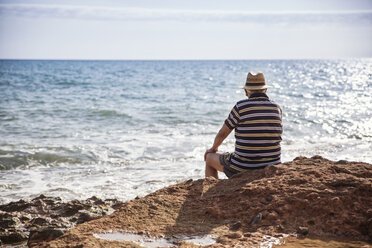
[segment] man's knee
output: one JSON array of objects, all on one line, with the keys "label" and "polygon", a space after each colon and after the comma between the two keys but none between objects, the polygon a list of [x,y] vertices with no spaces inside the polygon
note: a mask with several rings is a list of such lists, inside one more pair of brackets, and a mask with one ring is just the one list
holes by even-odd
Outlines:
[{"label": "man's knee", "polygon": [[208,164],[215,163],[215,161],[219,159],[219,155],[216,153],[208,153],[206,156],[206,163]]},{"label": "man's knee", "polygon": [[223,169],[222,164],[221,166],[219,158],[220,154],[216,153],[208,153],[206,156],[206,166],[212,167],[213,168],[219,171],[222,171]]},{"label": "man's knee", "polygon": [[207,153],[206,156],[206,160],[204,160],[208,163],[211,159],[212,155],[212,153]]}]

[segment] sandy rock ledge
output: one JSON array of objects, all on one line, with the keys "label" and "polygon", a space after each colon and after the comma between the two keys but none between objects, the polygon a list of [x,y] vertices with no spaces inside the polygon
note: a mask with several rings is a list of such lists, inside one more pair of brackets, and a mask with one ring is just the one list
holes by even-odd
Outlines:
[{"label": "sandy rock ledge", "polygon": [[[228,180],[202,179],[195,181],[191,180],[164,188],[146,196],[125,203],[112,214],[77,225],[52,241],[47,242],[33,243],[33,247],[136,247],[135,243],[112,241],[95,238],[94,233],[125,230],[135,233],[147,233],[154,237],[169,237],[176,235],[202,235],[211,234],[215,236],[217,242],[210,247],[255,247],[264,240],[262,235],[279,236],[283,234],[296,234],[300,236],[320,236],[345,237],[356,240],[372,241],[372,164],[342,161],[334,162],[318,156],[310,158],[299,157],[290,162],[251,172],[239,174]],[[179,242],[178,247],[194,247],[193,243]]]}]

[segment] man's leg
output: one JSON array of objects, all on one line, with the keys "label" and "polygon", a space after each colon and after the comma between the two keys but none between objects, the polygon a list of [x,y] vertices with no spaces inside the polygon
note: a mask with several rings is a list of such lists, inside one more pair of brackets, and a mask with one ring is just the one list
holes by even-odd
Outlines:
[{"label": "man's leg", "polygon": [[206,156],[206,161],[205,176],[206,178],[211,176],[216,178],[217,180],[218,178],[218,172],[216,171],[220,171],[223,172],[223,167],[220,162],[219,158],[220,154],[218,153],[208,153]]}]

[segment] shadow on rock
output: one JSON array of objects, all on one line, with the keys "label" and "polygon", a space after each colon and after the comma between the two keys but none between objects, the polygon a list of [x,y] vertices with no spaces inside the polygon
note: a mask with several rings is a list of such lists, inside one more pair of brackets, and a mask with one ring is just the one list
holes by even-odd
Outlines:
[{"label": "shadow on rock", "polygon": [[228,244],[232,241],[237,242],[246,242],[259,233],[274,236],[283,233],[289,233],[296,234],[302,237],[309,235],[345,237],[358,240],[372,240],[371,216],[372,188],[372,165],[358,162],[333,162],[318,156],[310,158],[300,157],[291,162],[273,166],[260,170],[242,173],[227,180],[218,180],[211,178],[203,180],[189,181],[181,185],[188,190],[174,224],[168,227],[166,231],[168,235],[181,234],[203,235],[208,234],[215,234],[221,244]]},{"label": "shadow on rock", "polygon": [[271,166],[264,169],[240,174],[236,175],[230,179],[224,180],[218,180],[211,177],[203,180],[192,181],[191,179],[182,186],[186,187],[188,193],[179,211],[175,224],[167,228],[166,235],[197,235],[202,236],[208,234],[214,235],[220,243],[228,244],[230,240],[240,240],[245,241],[262,226],[262,218],[271,219],[271,225],[280,224],[280,220],[275,220],[279,214],[269,207],[269,203],[273,201],[273,197],[275,189],[262,184],[261,179],[280,176],[282,170],[274,166]]}]

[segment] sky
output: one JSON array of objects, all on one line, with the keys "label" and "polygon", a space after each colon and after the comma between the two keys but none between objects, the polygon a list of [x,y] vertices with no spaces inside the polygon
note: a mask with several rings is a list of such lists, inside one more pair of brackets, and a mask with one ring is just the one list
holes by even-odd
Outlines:
[{"label": "sky", "polygon": [[313,59],[336,58],[357,58],[372,57],[372,0],[248,0],[105,0],[0,0],[0,59],[106,59],[111,60],[154,59]]}]

